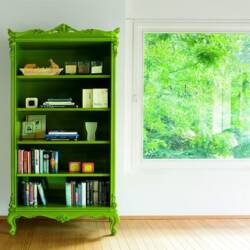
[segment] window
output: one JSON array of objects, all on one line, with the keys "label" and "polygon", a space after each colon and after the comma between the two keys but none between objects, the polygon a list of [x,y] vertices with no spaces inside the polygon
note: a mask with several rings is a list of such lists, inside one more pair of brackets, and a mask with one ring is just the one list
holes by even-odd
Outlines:
[{"label": "window", "polygon": [[134,102],[132,108],[133,116],[132,121],[133,131],[132,136],[135,142],[133,150],[133,162],[142,166],[165,166],[169,160],[212,159],[250,159],[250,33],[249,25],[219,24],[221,25],[199,23],[195,25],[180,23],[165,24],[145,23],[133,23],[133,84]]}]

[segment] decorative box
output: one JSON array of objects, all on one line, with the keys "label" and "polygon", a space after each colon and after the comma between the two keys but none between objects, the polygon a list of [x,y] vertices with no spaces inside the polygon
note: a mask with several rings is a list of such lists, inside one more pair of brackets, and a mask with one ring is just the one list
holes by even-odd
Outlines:
[{"label": "decorative box", "polygon": [[77,63],[75,62],[65,62],[65,74],[76,74],[77,72]]},{"label": "decorative box", "polygon": [[89,74],[90,72],[90,61],[86,60],[82,60],[84,61],[78,61],[78,74]]},{"label": "decorative box", "polygon": [[91,74],[102,74],[103,72],[103,62],[101,61],[91,61]]},{"label": "decorative box", "polygon": [[93,173],[94,171],[94,162],[83,162],[82,165],[82,172],[85,173]]},{"label": "decorative box", "polygon": [[80,172],[81,168],[81,163],[79,162],[69,162],[69,172],[72,173],[76,173]]}]

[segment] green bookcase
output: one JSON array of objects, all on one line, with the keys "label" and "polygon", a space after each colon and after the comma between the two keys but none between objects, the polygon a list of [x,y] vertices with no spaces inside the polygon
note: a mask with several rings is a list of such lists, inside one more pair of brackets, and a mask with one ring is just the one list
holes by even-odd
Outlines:
[{"label": "green bookcase", "polygon": [[[109,219],[112,236],[116,233],[116,226],[119,221],[116,207],[115,184],[115,65],[117,50],[119,29],[112,31],[104,31],[92,29],[84,30],[76,30],[65,24],[62,24],[48,31],[37,29],[20,32],[9,31],[9,40],[11,60],[11,193],[8,217],[8,222],[10,226],[10,235],[16,235],[16,219],[22,217],[31,218],[39,216],[47,217],[62,222],[80,217],[103,218]],[[107,206],[88,206],[82,207],[78,206],[66,207],[65,198],[65,182],[74,179],[78,181],[93,180],[109,180],[110,199]],[[40,75],[26,76],[18,70],[28,63],[35,63],[40,66],[48,66],[48,61],[51,57],[62,68],[66,62],[81,60],[84,56],[94,60],[101,58],[104,64],[102,74],[72,75],[67,75],[63,72],[59,75],[52,76]],[[58,173],[37,174],[33,173],[26,174],[18,173],[18,149],[24,149],[31,150],[35,148],[49,150],[56,150],[60,152]],[[67,141],[25,140],[21,140],[21,125],[27,115],[37,115],[46,115],[46,129],[70,130],[77,130],[81,137],[76,141]],[[43,178],[48,183],[47,196],[47,205],[25,206],[21,203],[20,181],[38,181]],[[82,108],[82,92],[83,88],[108,88],[108,108]],[[32,108],[25,108],[25,97],[37,97],[40,105],[48,98],[72,97],[79,106],[78,108]],[[95,173],[68,173],[68,161],[81,161],[95,161]],[[84,126],[85,121],[98,121],[97,137],[95,141],[87,141]]]}]

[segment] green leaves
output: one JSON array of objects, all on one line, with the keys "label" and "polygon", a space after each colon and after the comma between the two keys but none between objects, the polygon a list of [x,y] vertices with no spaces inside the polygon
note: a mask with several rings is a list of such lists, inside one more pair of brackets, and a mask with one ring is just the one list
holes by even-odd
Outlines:
[{"label": "green leaves", "polygon": [[[250,157],[250,147],[240,147],[246,151],[239,153],[240,144],[246,145],[245,139],[250,132],[250,85],[250,49],[250,36],[246,33],[146,33],[144,37],[144,135],[144,158],[152,158],[229,158],[234,157],[239,158]],[[250,136],[246,141],[250,143]],[[234,131],[238,131],[236,136]]]}]

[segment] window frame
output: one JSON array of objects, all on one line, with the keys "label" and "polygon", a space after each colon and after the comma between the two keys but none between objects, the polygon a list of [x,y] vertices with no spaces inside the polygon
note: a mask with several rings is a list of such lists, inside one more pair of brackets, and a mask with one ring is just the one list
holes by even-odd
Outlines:
[{"label": "window frame", "polygon": [[148,171],[151,173],[155,170],[183,169],[192,168],[200,168],[198,169],[211,168],[234,168],[238,169],[247,167],[250,159],[143,159],[143,152],[143,95],[144,79],[143,72],[144,61],[143,54],[144,43],[143,34],[146,32],[185,32],[183,33],[196,32],[212,33],[221,32],[250,32],[250,20],[143,20],[127,19],[125,27],[126,28],[125,39],[126,45],[125,49],[126,53],[125,69],[126,67],[125,92],[126,99],[125,108],[126,106],[125,115],[126,119],[129,123],[125,132],[125,144],[129,150],[125,150],[127,165],[127,169],[131,171]]}]

